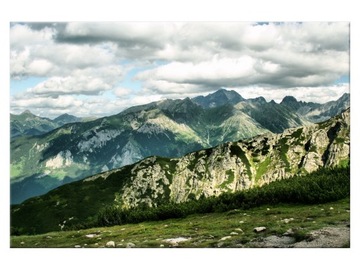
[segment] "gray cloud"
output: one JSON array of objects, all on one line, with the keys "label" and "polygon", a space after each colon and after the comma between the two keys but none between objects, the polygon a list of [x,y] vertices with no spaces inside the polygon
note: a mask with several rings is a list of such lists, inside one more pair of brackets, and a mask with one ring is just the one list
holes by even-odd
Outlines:
[{"label": "gray cloud", "polygon": [[[120,83],[131,68],[135,79],[141,83],[143,93],[152,93],[153,97],[161,98],[187,95],[192,96],[202,92],[213,91],[221,87],[240,89],[254,89],[261,94],[261,89],[272,89],[282,93],[283,90],[303,87],[320,92],[323,86],[331,87],[337,79],[349,75],[349,23],[312,22],[306,23],[250,23],[228,22],[204,22],[200,23],[182,22],[167,23],[153,22],[143,23],[105,22],[101,23],[75,22],[42,22],[40,23],[11,23],[10,36],[10,72],[13,79],[36,76],[47,78],[42,82],[28,90],[32,99],[41,98],[58,98],[71,95],[100,95],[107,91],[114,91],[114,97],[122,93],[119,88],[130,88]],[[111,102],[98,99],[108,108]],[[128,94],[128,104],[136,94]]]}]

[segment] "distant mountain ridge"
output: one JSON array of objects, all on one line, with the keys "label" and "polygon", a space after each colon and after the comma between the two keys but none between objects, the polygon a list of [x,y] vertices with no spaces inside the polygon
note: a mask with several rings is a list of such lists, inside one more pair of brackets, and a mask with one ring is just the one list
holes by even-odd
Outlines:
[{"label": "distant mountain ridge", "polygon": [[200,96],[193,98],[192,97],[192,101],[201,106],[204,108],[212,108],[230,104],[233,105],[245,100],[242,96],[235,91],[233,90],[219,89],[219,90],[204,97],[205,96]]},{"label": "distant mountain ridge", "polygon": [[322,104],[310,102],[297,101],[294,97],[290,96],[284,97],[280,104],[285,106],[291,109],[297,113],[303,116],[310,121],[315,123],[327,120],[331,117],[340,113],[347,108],[350,107],[350,93],[344,93],[338,100],[329,102]]},{"label": "distant mountain ridge", "polygon": [[[268,102],[262,97],[246,100],[234,91],[220,90],[205,97],[158,101],[143,105],[132,107],[116,115],[101,118],[93,121],[69,123],[44,134],[24,138],[20,136],[11,141],[11,203],[18,203],[30,197],[42,194],[60,185],[81,179],[87,176],[134,163],[147,157],[154,155],[173,158],[182,156],[188,153],[206,148],[213,147],[219,144],[253,137],[260,134],[275,133],[280,133],[289,128],[310,125],[309,118],[299,113],[292,108],[283,104],[278,104],[272,101]],[[323,106],[323,110],[313,111],[312,118],[318,111],[322,118],[325,114],[330,115],[343,106],[340,101]],[[219,102],[216,101],[215,97],[219,97]]]},{"label": "distant mountain ridge", "polygon": [[322,123],[288,129],[280,134],[263,134],[250,139],[224,143],[214,147],[195,151],[178,158],[171,158],[152,156],[144,159],[134,164],[92,176],[80,181],[62,186],[42,196],[30,199],[19,205],[13,206],[11,210],[11,226],[22,232],[33,232],[38,233],[54,230],[73,224],[94,220],[98,212],[105,207],[113,206],[127,209],[141,205],[156,206],[160,203],[175,202],[183,202],[204,197],[217,196],[225,192],[232,192],[258,186],[295,175],[302,175],[323,168],[330,168],[336,166],[348,166],[350,159],[350,110],[347,109],[340,114]]},{"label": "distant mountain ridge", "polygon": [[83,119],[66,113],[57,117],[52,121],[56,122],[59,126],[62,126],[69,123],[79,122],[83,121],[81,120]]},{"label": "distant mountain ridge", "polygon": [[82,119],[68,114],[64,114],[59,116],[53,120],[45,117],[40,117],[33,114],[28,110],[27,110],[22,113],[18,115],[14,114],[10,114],[10,132],[11,138],[13,138],[25,135],[28,136],[32,136],[41,135],[60,127],[65,124],[69,123],[78,122]]}]

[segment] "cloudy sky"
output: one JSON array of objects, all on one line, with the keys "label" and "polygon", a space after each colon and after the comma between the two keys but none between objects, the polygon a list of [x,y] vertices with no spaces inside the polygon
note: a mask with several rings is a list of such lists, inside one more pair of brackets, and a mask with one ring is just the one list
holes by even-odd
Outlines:
[{"label": "cloudy sky", "polygon": [[35,114],[52,118],[66,112],[79,116],[101,116],[115,114],[128,107],[168,98],[181,98],[207,94],[221,88],[237,90],[244,98],[263,96],[269,101],[273,99],[278,102],[286,95],[291,95],[300,100],[318,102],[322,103],[339,98],[342,94],[349,91],[349,24],[320,22],[294,23],[195,22],[174,23],[144,22],[129,23],[119,22],[20,23],[12,22],[10,26],[10,111],[17,114],[28,109]]}]

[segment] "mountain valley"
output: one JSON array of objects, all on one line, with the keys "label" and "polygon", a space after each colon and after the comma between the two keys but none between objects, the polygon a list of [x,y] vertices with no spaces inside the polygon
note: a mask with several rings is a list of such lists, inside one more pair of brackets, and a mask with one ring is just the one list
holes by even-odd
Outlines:
[{"label": "mountain valley", "polygon": [[[13,204],[19,203],[30,197],[41,195],[54,188],[86,177],[134,163],[151,156],[159,156],[171,158],[178,158],[188,153],[215,146],[227,142],[232,142],[250,138],[262,134],[274,134],[283,132],[287,129],[302,126],[311,126],[314,119],[329,118],[349,106],[349,95],[344,95],[339,101],[321,105],[313,103],[298,102],[295,98],[286,97],[279,105],[273,101],[267,102],[264,98],[244,99],[237,92],[221,89],[216,92],[205,97],[201,96],[191,99],[187,98],[180,100],[165,100],[144,105],[132,107],[116,115],[101,118],[91,121],[70,123],[80,119],[66,115],[53,120],[59,125],[64,124],[60,127],[53,126],[49,132],[37,135],[14,137],[11,142],[11,200]],[[278,174],[284,175],[283,171]]]},{"label": "mountain valley", "polygon": [[305,175],[323,168],[330,168],[338,166],[348,166],[350,159],[350,109],[324,122],[296,128],[290,128],[279,134],[270,133],[256,136],[250,139],[244,139],[193,152],[178,158],[169,158],[157,156],[151,156],[133,164],[95,175],[73,183],[64,185],[42,196],[27,200],[23,203],[12,207],[12,225],[18,228],[29,222],[29,227],[36,227],[35,231],[39,232],[44,227],[54,230],[58,228],[58,224],[86,222],[94,219],[101,209],[112,205],[122,209],[129,209],[140,206],[154,207],[164,203],[180,203],[220,195],[227,192],[231,193],[260,186],[296,175]]}]

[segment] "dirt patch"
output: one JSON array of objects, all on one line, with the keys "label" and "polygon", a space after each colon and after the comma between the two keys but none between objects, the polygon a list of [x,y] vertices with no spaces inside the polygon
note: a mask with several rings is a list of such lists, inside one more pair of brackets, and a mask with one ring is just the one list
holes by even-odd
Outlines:
[{"label": "dirt patch", "polygon": [[343,227],[328,227],[318,230],[310,232],[310,237],[308,240],[295,243],[293,247],[298,248],[333,248],[350,247],[350,228],[346,226],[347,227],[341,226]]},{"label": "dirt patch", "polygon": [[350,227],[342,225],[338,226],[327,227],[317,230],[312,231],[307,235],[306,240],[296,242],[295,237],[291,236],[278,236],[274,235],[263,238],[259,238],[254,240],[247,244],[248,247],[269,248],[335,248],[350,247]]}]

